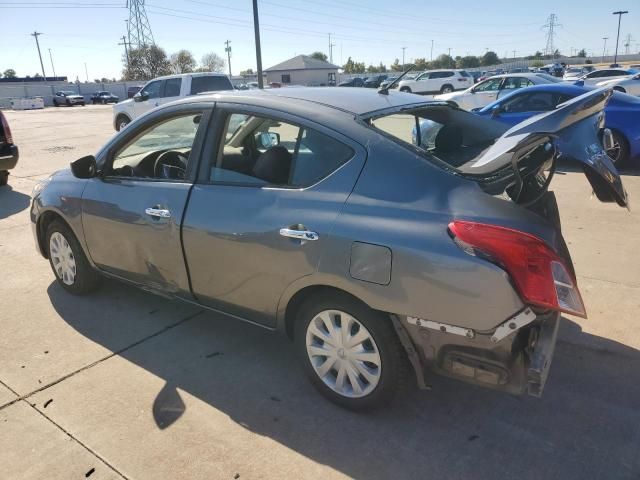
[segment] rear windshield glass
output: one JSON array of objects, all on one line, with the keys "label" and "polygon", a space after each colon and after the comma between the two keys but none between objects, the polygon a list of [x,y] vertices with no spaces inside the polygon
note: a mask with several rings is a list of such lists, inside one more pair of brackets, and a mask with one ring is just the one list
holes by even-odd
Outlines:
[{"label": "rear windshield glass", "polygon": [[495,142],[508,128],[507,126],[459,109],[453,109],[445,105],[435,105],[418,109],[409,112],[395,113],[375,117],[369,120],[371,126],[397,142],[419,154],[429,160],[435,158],[453,168],[457,169],[474,160]]},{"label": "rear windshield glass", "polygon": [[225,76],[199,76],[195,77],[192,77],[191,91],[191,95],[205,92],[227,90],[232,90],[233,88],[229,79]]}]

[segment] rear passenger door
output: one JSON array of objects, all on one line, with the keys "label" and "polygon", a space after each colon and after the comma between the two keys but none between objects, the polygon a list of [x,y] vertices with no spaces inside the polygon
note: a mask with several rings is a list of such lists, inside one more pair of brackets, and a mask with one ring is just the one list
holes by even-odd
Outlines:
[{"label": "rear passenger door", "polygon": [[183,224],[183,243],[193,291],[199,301],[209,306],[266,326],[274,326],[278,302],[287,287],[297,280],[315,272],[323,250],[332,233],[332,225],[353,187],[364,164],[366,154],[363,147],[337,132],[284,113],[261,108],[217,104],[214,125],[204,150],[198,180],[192,191]]}]

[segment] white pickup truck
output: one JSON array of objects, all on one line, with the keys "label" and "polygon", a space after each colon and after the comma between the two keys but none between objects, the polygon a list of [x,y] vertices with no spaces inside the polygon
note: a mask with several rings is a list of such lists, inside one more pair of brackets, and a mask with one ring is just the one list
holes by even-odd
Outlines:
[{"label": "white pickup truck", "polygon": [[188,96],[204,92],[227,90],[233,90],[233,86],[228,77],[224,74],[208,72],[180,74],[159,77],[150,81],[131,99],[113,105],[113,124],[116,131],[120,130],[137,117],[160,105]]}]

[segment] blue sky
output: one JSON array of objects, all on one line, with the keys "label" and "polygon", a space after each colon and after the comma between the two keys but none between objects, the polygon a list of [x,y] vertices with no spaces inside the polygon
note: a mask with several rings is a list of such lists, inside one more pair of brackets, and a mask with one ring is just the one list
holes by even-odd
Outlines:
[{"label": "blue sky", "polygon": [[[624,52],[623,39],[628,33],[633,36],[632,50],[638,51],[640,39],[640,4],[635,0],[617,0],[615,4],[604,2],[541,0],[530,2],[461,0],[432,2],[409,0],[399,2],[376,0],[260,0],[262,53],[265,68],[298,54],[320,50],[328,54],[329,32],[332,36],[334,63],[343,64],[350,55],[354,60],[377,64],[381,61],[388,66],[397,58],[402,58],[402,47],[406,47],[405,56],[407,62],[416,57],[430,57],[432,39],[434,57],[451,49],[452,56],[469,54],[480,55],[488,49],[496,51],[500,56],[530,54],[545,47],[545,31],[541,28],[550,13],[555,13],[562,26],[557,28],[555,44],[563,53],[582,48],[598,56],[602,54],[604,37],[608,37],[607,50],[613,55],[618,18],[610,13],[614,10],[630,10],[622,19],[620,52]],[[47,75],[52,74],[49,52],[51,48],[56,74],[85,80],[85,61],[90,79],[104,77],[120,77],[123,49],[118,43],[126,28],[125,20],[128,16],[124,0],[13,0],[0,0],[0,72],[12,67],[20,75],[32,75],[41,71],[34,39],[29,34],[35,30],[44,33],[39,38]],[[224,57],[224,40],[232,41],[232,70],[235,75],[242,69],[255,68],[255,57],[251,0],[146,0],[147,12],[156,43],[170,53],[186,47],[198,60],[206,52],[213,51]],[[110,6],[97,8],[100,3]]]}]

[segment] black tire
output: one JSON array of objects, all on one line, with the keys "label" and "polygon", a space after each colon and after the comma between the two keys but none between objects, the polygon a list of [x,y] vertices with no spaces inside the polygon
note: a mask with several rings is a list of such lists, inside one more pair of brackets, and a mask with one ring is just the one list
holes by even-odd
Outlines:
[{"label": "black tire", "polygon": [[[45,236],[47,253],[52,270],[59,285],[69,292],[75,295],[81,295],[89,293],[95,290],[100,286],[102,278],[98,272],[91,266],[85,255],[83,250],[74,234],[67,224],[59,220],[54,220],[48,225]],[[72,258],[75,262],[75,277],[72,283],[68,284],[64,282],[56,271],[50,250],[50,242],[51,236],[55,233],[60,233],[70,246],[72,253]]]},{"label": "black tire", "polygon": [[70,107],[71,105],[72,107],[72,105],[69,100],[66,100],[66,105]]},{"label": "black tire", "polygon": [[120,131],[131,121],[127,116],[123,115],[119,115],[116,120],[116,131]]},{"label": "black tire", "polygon": [[[399,340],[388,315],[371,309],[363,303],[346,294],[338,292],[328,292],[312,296],[305,300],[298,311],[294,331],[294,339],[296,350],[307,376],[322,395],[339,406],[356,411],[375,409],[388,404],[398,392],[404,388],[409,374],[409,366],[405,351]],[[341,395],[326,385],[316,372],[307,353],[307,327],[317,314],[326,310],[339,310],[352,316],[369,331],[377,347],[380,358],[380,376],[377,384],[373,390],[365,396],[354,398]]]},{"label": "black tire", "polygon": [[454,90],[453,86],[449,84],[446,84],[441,87],[440,92],[442,94],[450,93],[454,91]]},{"label": "black tire", "polygon": [[60,106],[56,100],[53,101],[54,107],[58,107]]},{"label": "black tire", "polygon": [[82,102],[80,105],[84,107],[85,106],[85,102]]},{"label": "black tire", "polygon": [[404,86],[400,88],[401,93],[402,92],[411,93],[411,91],[410,87]]},{"label": "black tire", "polygon": [[95,99],[92,99],[91,101],[92,105],[95,105],[97,103]]},{"label": "black tire", "polygon": [[5,170],[1,171],[0,172],[0,186],[6,186],[8,183],[9,171]]},{"label": "black tire", "polygon": [[627,164],[629,160],[630,152],[629,144],[624,135],[619,132],[614,130],[612,131],[614,144],[620,145],[619,146],[615,154],[611,155],[608,151],[609,156],[614,164],[618,169],[623,167]]}]

